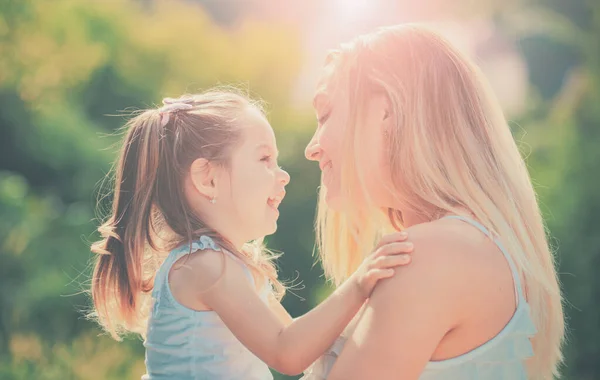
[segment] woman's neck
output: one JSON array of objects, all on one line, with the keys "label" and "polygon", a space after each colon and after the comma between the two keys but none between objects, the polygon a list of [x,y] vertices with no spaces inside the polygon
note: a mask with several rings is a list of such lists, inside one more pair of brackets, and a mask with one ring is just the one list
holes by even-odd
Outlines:
[{"label": "woman's neck", "polygon": [[431,221],[431,219],[427,218],[422,215],[418,213],[408,211],[406,212],[402,212],[403,226],[406,228],[419,224],[424,223]]}]

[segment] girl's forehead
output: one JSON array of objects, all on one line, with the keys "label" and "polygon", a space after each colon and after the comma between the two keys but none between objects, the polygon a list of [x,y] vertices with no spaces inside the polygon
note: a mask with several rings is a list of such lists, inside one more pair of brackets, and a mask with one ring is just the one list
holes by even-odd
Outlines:
[{"label": "girl's forehead", "polygon": [[248,116],[243,128],[243,132],[247,141],[253,145],[267,144],[274,145],[275,143],[275,137],[273,129],[264,116],[260,112],[256,112]]}]

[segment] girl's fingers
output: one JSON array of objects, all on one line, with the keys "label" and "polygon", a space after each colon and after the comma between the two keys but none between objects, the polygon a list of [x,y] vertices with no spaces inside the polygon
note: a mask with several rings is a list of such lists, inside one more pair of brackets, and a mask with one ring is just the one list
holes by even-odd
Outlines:
[{"label": "girl's fingers", "polygon": [[411,256],[407,254],[400,254],[398,255],[382,256],[373,261],[372,269],[386,269],[390,268],[409,264],[411,260]]},{"label": "girl's fingers", "polygon": [[401,232],[396,232],[384,235],[380,240],[377,245],[376,249],[387,244],[394,242],[398,242],[405,241],[408,237],[408,233],[405,231],[399,231]]},{"label": "girl's fingers", "polygon": [[414,248],[413,244],[410,242],[393,242],[380,247],[375,252],[373,256],[374,258],[378,258],[382,256],[399,254],[412,252]]},{"label": "girl's fingers", "polygon": [[369,276],[372,280],[377,281],[382,279],[389,278],[393,276],[395,272],[394,269],[388,268],[384,269],[376,269],[372,270],[369,272]]}]

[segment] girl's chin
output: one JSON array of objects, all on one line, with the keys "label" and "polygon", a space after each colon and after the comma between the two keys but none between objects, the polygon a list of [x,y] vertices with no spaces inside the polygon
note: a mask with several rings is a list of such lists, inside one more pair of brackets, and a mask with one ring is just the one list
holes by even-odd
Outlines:
[{"label": "girl's chin", "polygon": [[273,221],[275,222],[272,222],[272,225],[265,229],[265,233],[264,236],[266,236],[271,235],[275,233],[278,227],[277,225],[277,221]]}]

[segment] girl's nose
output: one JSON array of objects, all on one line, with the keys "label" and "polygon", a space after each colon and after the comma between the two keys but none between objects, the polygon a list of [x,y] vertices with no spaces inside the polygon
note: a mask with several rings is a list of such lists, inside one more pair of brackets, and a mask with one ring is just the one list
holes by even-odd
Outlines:
[{"label": "girl's nose", "polygon": [[281,171],[280,178],[280,182],[285,186],[290,183],[291,178],[288,172],[280,168],[280,173]]}]

